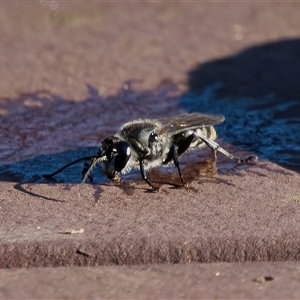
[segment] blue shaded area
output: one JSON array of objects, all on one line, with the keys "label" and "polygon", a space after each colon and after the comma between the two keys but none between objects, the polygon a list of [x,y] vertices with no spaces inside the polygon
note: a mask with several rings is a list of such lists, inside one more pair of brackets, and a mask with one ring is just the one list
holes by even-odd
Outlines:
[{"label": "blue shaded area", "polygon": [[217,132],[219,137],[243,149],[256,153],[259,157],[268,159],[300,172],[300,114],[299,101],[276,99],[273,95],[257,98],[241,97],[235,98],[225,97],[220,99],[216,97],[216,92],[223,87],[223,83],[219,82],[199,91],[187,93],[181,97],[180,104],[189,112],[198,112],[216,114],[223,114],[226,119],[222,124],[216,126]]},{"label": "blue shaded area", "polygon": [[[54,182],[77,183],[81,183],[83,165],[83,161],[69,167],[53,177],[53,180],[44,179],[42,175],[52,173],[65,165],[82,157],[96,155],[98,148],[96,147],[91,147],[87,148],[81,148],[74,150],[58,153],[47,155],[41,155],[34,158],[10,164],[0,166],[0,181],[27,182]],[[96,166],[92,173],[95,182],[103,182],[107,181],[107,177],[103,175],[100,167]]]}]

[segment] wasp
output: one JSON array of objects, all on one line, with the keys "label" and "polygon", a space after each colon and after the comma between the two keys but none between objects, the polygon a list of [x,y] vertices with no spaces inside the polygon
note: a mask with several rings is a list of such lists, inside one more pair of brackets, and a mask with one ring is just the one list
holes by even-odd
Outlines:
[{"label": "wasp", "polygon": [[159,190],[147,179],[146,170],[173,162],[178,171],[182,186],[187,186],[183,178],[179,162],[179,158],[185,151],[207,146],[212,149],[216,159],[216,152],[220,152],[238,163],[251,163],[258,158],[254,155],[244,159],[233,155],[221,147],[215,140],[217,136],[214,126],[226,120],[223,115],[213,115],[198,113],[190,113],[158,119],[139,119],[128,122],[121,126],[118,132],[113,136],[108,137],[103,140],[98,151],[97,155],[88,157],[81,158],[72,162],[53,173],[45,176],[49,178],[55,175],[71,165],[83,160],[86,161],[82,173],[83,178],[81,182],[85,182],[89,177],[92,181],[90,174],[93,168],[99,163],[103,172],[110,180],[120,181],[120,173],[126,174],[133,169],[139,169],[142,179],[150,186],[153,191]]}]

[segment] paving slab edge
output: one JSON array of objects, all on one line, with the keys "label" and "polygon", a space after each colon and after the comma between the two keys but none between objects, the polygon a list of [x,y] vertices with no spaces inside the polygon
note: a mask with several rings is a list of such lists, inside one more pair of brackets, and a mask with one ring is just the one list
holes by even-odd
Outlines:
[{"label": "paving slab edge", "polygon": [[262,239],[255,237],[249,237],[240,239],[230,238],[201,239],[190,241],[159,241],[143,238],[108,242],[104,244],[95,241],[75,242],[69,240],[51,241],[46,241],[23,243],[14,242],[10,243],[5,243],[0,245],[0,268],[48,267],[94,266],[111,265],[157,264],[198,263],[208,263],[225,262],[229,263],[246,262],[300,261],[300,238],[285,236],[280,238],[266,239]]}]

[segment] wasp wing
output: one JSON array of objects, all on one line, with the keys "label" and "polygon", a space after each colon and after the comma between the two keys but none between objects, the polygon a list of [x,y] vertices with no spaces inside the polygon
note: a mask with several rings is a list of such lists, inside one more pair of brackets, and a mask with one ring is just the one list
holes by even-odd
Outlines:
[{"label": "wasp wing", "polygon": [[214,125],[223,122],[225,119],[223,115],[213,115],[197,113],[193,113],[189,114],[185,114],[173,116],[165,118],[160,119],[156,120],[161,123],[162,127],[158,134],[163,135],[172,135],[180,133],[187,130],[191,130],[199,128],[205,126]]}]

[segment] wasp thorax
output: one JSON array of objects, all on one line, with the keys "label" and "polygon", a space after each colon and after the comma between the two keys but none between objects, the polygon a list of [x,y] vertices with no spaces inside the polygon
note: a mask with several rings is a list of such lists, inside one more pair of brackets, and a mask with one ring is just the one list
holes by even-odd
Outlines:
[{"label": "wasp thorax", "polygon": [[158,141],[158,135],[154,132],[153,132],[149,135],[149,139],[148,142],[149,146],[154,143]]}]

